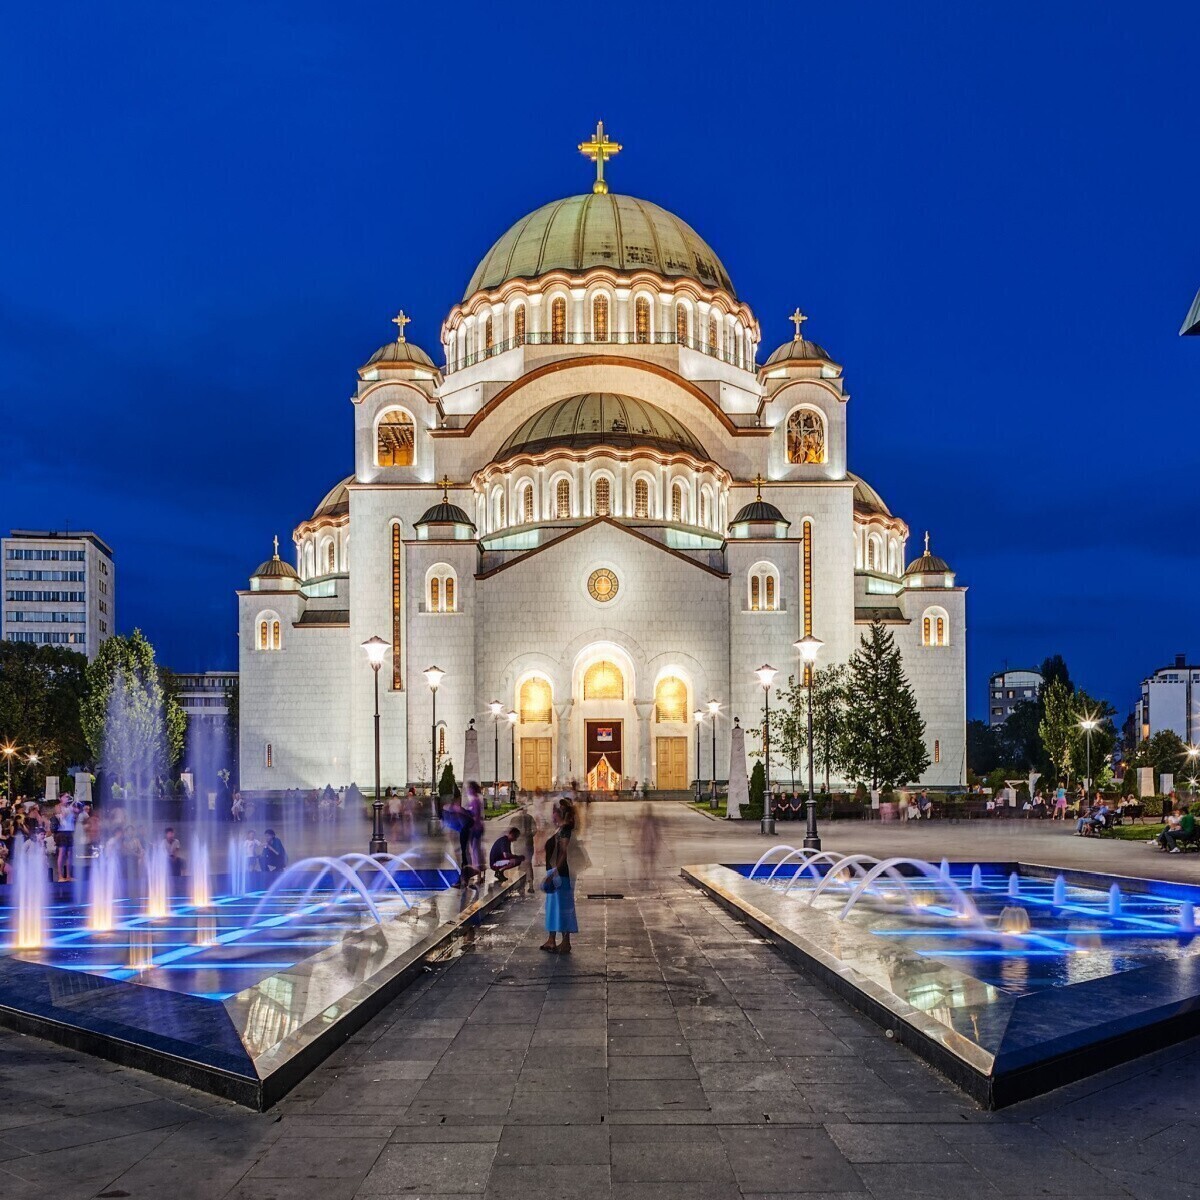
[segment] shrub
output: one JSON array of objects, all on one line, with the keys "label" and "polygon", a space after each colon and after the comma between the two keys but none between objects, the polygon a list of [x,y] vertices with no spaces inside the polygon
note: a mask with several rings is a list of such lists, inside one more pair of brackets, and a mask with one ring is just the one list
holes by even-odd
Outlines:
[{"label": "shrub", "polygon": [[455,786],[455,779],[452,764],[448,761],[445,765],[439,783],[438,792],[440,796],[449,796],[453,794]]}]

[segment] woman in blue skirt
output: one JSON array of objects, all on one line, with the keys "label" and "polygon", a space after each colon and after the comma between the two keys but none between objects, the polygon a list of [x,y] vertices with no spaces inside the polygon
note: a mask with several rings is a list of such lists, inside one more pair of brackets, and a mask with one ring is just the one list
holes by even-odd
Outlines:
[{"label": "woman in blue skirt", "polygon": [[[545,844],[545,862],[547,870],[542,886],[545,894],[545,922],[548,938],[540,947],[545,952],[571,954],[571,934],[578,932],[574,898],[574,882],[570,873],[568,858],[571,841],[575,828],[574,807],[564,796],[553,806],[552,817],[557,830]],[[561,943],[556,944],[556,934],[562,934]]]}]

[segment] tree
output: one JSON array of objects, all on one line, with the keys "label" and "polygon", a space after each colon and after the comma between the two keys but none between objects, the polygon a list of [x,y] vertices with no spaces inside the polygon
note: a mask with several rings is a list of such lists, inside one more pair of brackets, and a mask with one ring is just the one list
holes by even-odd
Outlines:
[{"label": "tree", "polygon": [[870,780],[873,787],[902,785],[920,776],[930,762],[924,739],[925,727],[903,669],[900,653],[891,634],[876,619],[849,662],[845,706],[839,754],[843,767],[851,777]]},{"label": "tree", "polygon": [[748,787],[748,806],[743,812],[743,816],[763,816],[766,811],[765,807],[766,787],[766,775],[763,761],[755,762],[751,771]]},{"label": "tree", "polygon": [[839,749],[845,710],[848,672],[844,664],[814,670],[812,685],[814,765],[824,773],[824,791],[829,791],[831,773],[840,768]]},{"label": "tree", "polygon": [[88,690],[80,710],[82,726],[96,764],[113,782],[134,786],[139,794],[148,796],[152,783],[176,763],[182,751],[187,719],[175,697],[164,693],[152,646],[137,628],[130,637],[114,636],[102,642],[96,657],[85,670]]},{"label": "tree", "polygon": [[[14,793],[27,794],[35,790],[42,774],[64,776],[68,767],[86,763],[89,749],[80,724],[80,703],[86,691],[85,674],[87,659],[78,652],[59,646],[44,646],[0,640],[0,743],[16,746],[12,774]],[[7,787],[6,760],[0,760],[0,787]],[[29,752],[38,754],[36,770],[27,762]]]},{"label": "tree", "polygon": [[976,776],[983,777],[989,774],[1000,762],[999,744],[1002,727],[998,730],[981,720],[972,720],[967,723],[966,738],[968,767]]},{"label": "tree", "polygon": [[1040,733],[1040,728],[1043,712],[1039,701],[1023,700],[1013,706],[1007,718],[996,732],[997,739],[998,761],[1023,772],[1034,770],[1046,775],[1051,766]]},{"label": "tree", "polygon": [[776,689],[776,706],[771,709],[772,758],[780,758],[788,764],[793,788],[795,787],[801,760],[807,749],[807,728],[806,689],[803,683],[797,683],[795,676],[789,676],[786,689]]},{"label": "tree", "polygon": [[1134,761],[1135,766],[1153,768],[1155,772],[1155,788],[1159,786],[1158,776],[1164,773],[1177,774],[1185,761],[1188,747],[1172,729],[1163,729],[1139,744]]},{"label": "tree", "polygon": [[1071,694],[1076,690],[1070,678],[1068,669],[1062,655],[1055,654],[1044,659],[1038,671],[1043,676],[1042,692],[1054,681],[1061,683]]},{"label": "tree", "polygon": [[1039,734],[1057,778],[1069,778],[1074,751],[1082,733],[1068,685],[1058,678],[1053,678],[1049,684],[1043,687],[1041,699],[1044,711],[1039,727]]}]

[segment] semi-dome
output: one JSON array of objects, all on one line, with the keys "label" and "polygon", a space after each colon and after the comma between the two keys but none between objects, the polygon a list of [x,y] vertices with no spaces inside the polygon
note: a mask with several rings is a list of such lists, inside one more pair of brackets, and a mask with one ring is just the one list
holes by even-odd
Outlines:
[{"label": "semi-dome", "polygon": [[854,482],[853,504],[856,511],[868,515],[875,515],[892,518],[890,510],[876,490],[864,480],[851,472],[847,472],[846,477]]},{"label": "semi-dome", "polygon": [[695,437],[678,419],[655,405],[629,396],[610,393],[587,393],[569,397],[544,408],[522,423],[504,442],[494,458],[498,463],[522,453],[535,454],[554,448],[580,450],[598,446],[608,446],[625,449],[644,448],[670,453],[683,452],[707,462],[709,456]]},{"label": "semi-dome", "polygon": [[703,239],[682,219],[653,203],[624,195],[596,192],[564,198],[543,206],[518,221],[498,239],[476,268],[464,295],[464,301],[478,291],[497,288],[508,280],[534,278],[554,270],[578,274],[605,266],[625,275],[642,269],[669,278],[687,278],[737,297],[730,278],[721,261]]},{"label": "semi-dome", "polygon": [[352,474],[339,482],[328,492],[317,507],[310,519],[315,521],[324,518],[334,518],[349,514],[349,492],[348,485],[354,481],[354,475]]},{"label": "semi-dome", "polygon": [[382,364],[410,364],[434,371],[439,370],[430,355],[419,346],[409,341],[393,340],[376,350],[364,367]]}]

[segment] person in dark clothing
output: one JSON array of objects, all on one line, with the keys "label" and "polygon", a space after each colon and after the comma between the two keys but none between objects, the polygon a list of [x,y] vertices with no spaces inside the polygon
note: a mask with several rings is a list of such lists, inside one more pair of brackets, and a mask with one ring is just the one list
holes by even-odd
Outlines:
[{"label": "person in dark clothing", "polygon": [[505,870],[520,866],[525,860],[525,856],[513,852],[512,843],[520,837],[519,827],[512,826],[496,839],[492,845],[489,854],[489,865],[494,872],[497,882],[505,882]]},{"label": "person in dark clothing", "polygon": [[260,857],[263,870],[270,875],[282,872],[287,867],[287,855],[284,845],[272,828],[265,831]]}]

